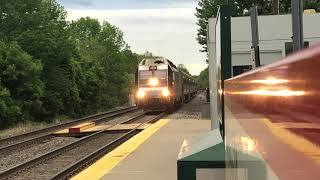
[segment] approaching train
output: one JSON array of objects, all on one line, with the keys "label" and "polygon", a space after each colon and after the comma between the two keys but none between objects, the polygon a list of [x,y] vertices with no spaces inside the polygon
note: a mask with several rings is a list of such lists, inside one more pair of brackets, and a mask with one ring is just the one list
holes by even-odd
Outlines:
[{"label": "approaching train", "polygon": [[135,98],[137,106],[145,110],[165,110],[167,109],[183,103],[193,97],[196,93],[196,86],[195,82],[191,76],[179,70],[172,62],[167,59],[163,58],[154,58],[150,59],[143,59],[139,65],[138,70],[136,74],[136,94]]}]

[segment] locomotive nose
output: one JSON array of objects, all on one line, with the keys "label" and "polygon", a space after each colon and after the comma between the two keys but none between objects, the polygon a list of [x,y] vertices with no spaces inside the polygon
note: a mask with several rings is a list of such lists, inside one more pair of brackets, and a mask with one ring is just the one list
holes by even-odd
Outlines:
[{"label": "locomotive nose", "polygon": [[140,99],[143,99],[145,96],[145,91],[141,89],[139,89],[137,93],[137,97]]},{"label": "locomotive nose", "polygon": [[164,89],[162,90],[162,94],[165,98],[166,97],[170,96],[170,92],[169,89]]},{"label": "locomotive nose", "polygon": [[148,82],[149,85],[152,86],[158,86],[159,84],[159,79],[157,78],[150,78]]}]

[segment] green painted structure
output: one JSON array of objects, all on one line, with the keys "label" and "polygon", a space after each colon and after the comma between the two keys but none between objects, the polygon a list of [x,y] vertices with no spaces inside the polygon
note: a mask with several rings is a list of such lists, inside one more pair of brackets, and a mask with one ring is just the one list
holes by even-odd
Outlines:
[{"label": "green painted structure", "polygon": [[196,173],[197,169],[225,168],[225,148],[224,143],[220,135],[219,130],[215,130],[208,133],[206,133],[197,137],[193,137],[192,139],[188,139],[184,141],[183,145],[180,152],[177,165],[178,173],[178,180],[196,180]]},{"label": "green painted structure", "polygon": [[[197,180],[197,169],[218,169],[225,168],[225,158],[224,129],[224,100],[223,93],[219,93],[221,94],[217,94],[218,98],[218,107],[217,105],[218,112],[217,119],[212,117],[212,121],[218,121],[220,125],[220,129],[216,129],[210,132],[188,140],[185,140],[180,152],[180,154],[177,162],[178,180]],[[219,9],[217,16],[216,32],[217,46],[219,51],[217,59],[217,69],[218,75],[217,75],[219,83],[217,93],[224,89],[223,81],[231,77],[231,21],[231,7],[227,5],[222,5]]]}]

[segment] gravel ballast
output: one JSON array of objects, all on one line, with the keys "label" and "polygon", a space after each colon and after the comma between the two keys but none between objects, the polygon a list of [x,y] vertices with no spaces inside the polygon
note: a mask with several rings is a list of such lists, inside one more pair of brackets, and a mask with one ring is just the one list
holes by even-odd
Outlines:
[{"label": "gravel ballast", "polygon": [[37,165],[35,165],[9,178],[11,179],[31,180],[42,179],[49,179],[67,167],[83,158],[116,139],[124,134],[106,134],[99,137],[89,141],[63,153],[54,157],[54,158],[48,160]]},{"label": "gravel ballast", "polygon": [[202,120],[206,120],[210,119],[210,107],[209,103],[206,102],[206,97],[203,93],[198,95],[193,99],[193,100],[188,103],[183,105],[180,109],[167,117],[165,118],[170,119],[187,119]]},{"label": "gravel ballast", "polygon": [[17,153],[16,151],[7,153],[0,154],[0,173],[17,165],[28,161],[34,158],[56,149],[66,145],[67,144],[74,142],[79,139],[67,137],[55,137],[39,144],[28,148],[26,149],[20,149]]}]

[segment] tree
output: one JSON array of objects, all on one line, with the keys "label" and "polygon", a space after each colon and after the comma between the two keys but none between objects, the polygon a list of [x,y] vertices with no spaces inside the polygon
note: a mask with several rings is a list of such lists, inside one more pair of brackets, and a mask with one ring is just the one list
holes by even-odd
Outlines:
[{"label": "tree", "polygon": [[56,115],[68,115],[73,117],[98,111],[103,111],[125,103],[133,85],[134,75],[139,62],[139,55],[132,52],[124,40],[122,31],[117,27],[107,22],[100,24],[98,20],[90,18],[82,18],[77,21],[66,22],[66,10],[54,0],[0,0],[0,102],[0,128],[26,120],[37,120],[54,119]]},{"label": "tree", "polygon": [[0,125],[0,129],[3,128],[4,128],[10,125],[18,122],[22,114],[20,106],[15,102],[13,100],[10,96],[10,94],[9,90],[2,86],[1,80],[0,82],[0,119],[1,117]]},{"label": "tree", "polygon": [[204,69],[196,79],[197,81],[197,85],[198,83],[200,87],[203,88],[208,88],[209,86],[209,71],[207,67],[206,69]]},{"label": "tree", "polygon": [[320,12],[320,1],[318,0],[304,0],[304,9],[314,9],[317,11],[315,12]]},{"label": "tree", "polygon": [[208,19],[215,16],[217,14],[218,8],[219,5],[223,4],[224,1],[222,0],[200,0],[198,3],[198,7],[196,7],[196,12],[195,16],[196,16],[198,20],[197,24],[199,27],[198,29],[197,40],[200,45],[202,45],[203,49],[202,48],[201,52],[207,52],[207,29]]},{"label": "tree", "polygon": [[151,52],[147,50],[144,52],[146,53],[140,54],[135,55],[138,57],[138,62],[140,62],[144,59],[160,58],[160,56],[157,56],[155,55]]},{"label": "tree", "polygon": [[41,99],[43,95],[43,84],[40,78],[42,67],[40,61],[34,59],[28,54],[22,50],[20,46],[16,43],[5,43],[0,40],[0,114],[2,125],[0,125],[0,128],[6,125],[9,125],[27,119],[33,119],[34,116],[41,111],[42,103]]},{"label": "tree", "polygon": [[81,79],[77,82],[79,82],[81,102],[81,111],[84,113],[89,113],[93,110],[105,110],[114,106],[125,103],[133,85],[134,74],[138,63],[137,55],[133,53],[123,39],[123,34],[121,30],[107,22],[105,22],[101,25],[98,20],[87,17],[88,18],[82,18],[77,21],[73,21],[70,25],[69,30],[72,34],[72,38],[77,42],[77,49],[79,53],[79,57],[76,62],[80,66]]},{"label": "tree", "polygon": [[98,20],[97,19],[93,19],[89,17],[85,17],[87,18],[81,18],[76,21],[72,21],[70,25],[69,30],[73,38],[74,38],[79,41],[83,41],[93,39],[97,37],[101,30],[101,26]]},{"label": "tree", "polygon": [[[207,29],[208,19],[216,16],[218,10],[218,6],[224,4],[225,0],[199,0],[198,5],[195,16],[196,16],[198,20],[197,25],[199,26],[197,35],[197,39],[198,43],[202,46],[201,52],[207,52]],[[273,11],[272,10],[272,1],[268,0],[233,0],[231,4],[232,6],[232,16],[245,16],[249,15],[248,10],[255,5],[259,6],[258,7],[258,11],[259,15],[271,15]],[[280,0],[279,8],[280,14],[286,14],[291,12],[291,0]],[[320,12],[320,4],[319,0],[304,0],[304,9],[315,9]]]},{"label": "tree", "polygon": [[66,12],[63,7],[58,4],[55,0],[18,0],[14,1],[6,0],[2,0],[0,12],[0,28],[0,36],[6,41],[16,41],[22,48],[25,51],[35,58],[40,60],[43,65],[43,68],[41,78],[45,85],[44,95],[42,99],[43,103],[43,107],[41,115],[52,116],[59,114],[74,114],[80,103],[79,95],[75,80],[75,70],[72,63],[72,60],[75,56],[75,43],[69,39],[70,35],[67,30]]},{"label": "tree", "polygon": [[190,72],[189,71],[183,64],[179,64],[177,68],[179,68],[177,69],[191,76]]}]

